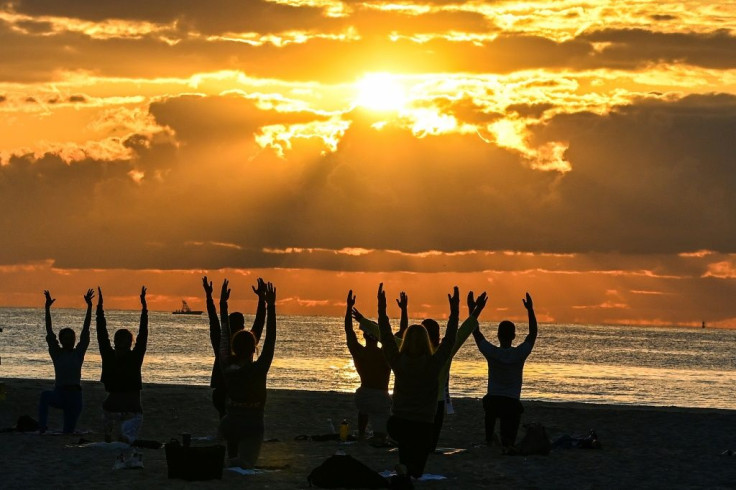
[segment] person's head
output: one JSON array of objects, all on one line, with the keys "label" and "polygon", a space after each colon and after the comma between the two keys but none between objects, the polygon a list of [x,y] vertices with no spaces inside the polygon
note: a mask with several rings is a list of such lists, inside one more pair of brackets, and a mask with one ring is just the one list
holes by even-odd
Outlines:
[{"label": "person's head", "polygon": [[424,319],[421,323],[425,328],[429,337],[431,344],[434,348],[438,347],[440,342],[440,326],[435,320],[431,319]]},{"label": "person's head", "polygon": [[126,351],[130,350],[133,342],[133,335],[129,330],[125,329],[120,329],[115,332],[114,337],[114,349],[117,351]]},{"label": "person's head", "polygon": [[230,330],[232,334],[233,333],[243,330],[245,327],[245,320],[244,315],[240,312],[234,312],[230,313],[228,317]]},{"label": "person's head", "polygon": [[70,328],[62,328],[59,333],[59,340],[63,349],[70,350],[74,348],[76,338],[74,330]]},{"label": "person's head", "polygon": [[515,337],[515,326],[513,322],[506,320],[500,322],[498,328],[498,339],[502,346],[510,345]]},{"label": "person's head", "polygon": [[400,349],[400,352],[411,357],[418,357],[426,355],[431,355],[433,351],[430,342],[429,336],[424,326],[419,324],[415,324],[408,327],[404,334]]},{"label": "person's head", "polygon": [[236,332],[232,339],[232,351],[237,358],[251,360],[255,352],[256,344],[255,336],[248,330],[241,329],[240,331]]},{"label": "person's head", "polygon": [[376,337],[369,333],[364,331],[363,335],[366,341],[366,346],[376,346],[378,341]]}]

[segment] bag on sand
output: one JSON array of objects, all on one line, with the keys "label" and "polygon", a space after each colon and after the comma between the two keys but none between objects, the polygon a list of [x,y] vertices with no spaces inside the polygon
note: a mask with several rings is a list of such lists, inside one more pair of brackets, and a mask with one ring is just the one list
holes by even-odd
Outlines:
[{"label": "bag on sand", "polygon": [[39,430],[39,424],[36,420],[31,417],[27,415],[23,415],[18,418],[16,425],[15,430],[19,432],[33,432]]},{"label": "bag on sand", "polygon": [[542,424],[535,422],[524,425],[526,432],[523,438],[516,446],[517,453],[523,455],[535,455],[533,454],[545,455],[549,454],[551,448],[551,444],[545,428]]},{"label": "bag on sand", "polygon": [[184,479],[190,481],[198,481],[216,479],[221,479],[222,475],[225,453],[225,446],[221,445],[198,447],[184,447],[175,438],[164,446],[168,468],[168,478]]},{"label": "bag on sand", "polygon": [[322,488],[388,488],[388,481],[378,473],[359,461],[349,455],[333,455],[326,460],[319,466],[310,473],[307,479],[311,487],[313,485]]}]

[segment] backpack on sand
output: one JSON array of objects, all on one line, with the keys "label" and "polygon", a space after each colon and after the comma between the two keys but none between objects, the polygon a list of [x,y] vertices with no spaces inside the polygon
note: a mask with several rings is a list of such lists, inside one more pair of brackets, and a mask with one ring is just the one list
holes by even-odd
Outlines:
[{"label": "backpack on sand", "polygon": [[387,479],[361,462],[349,455],[333,455],[326,460],[312,471],[307,478],[309,484],[322,488],[388,488],[389,484]]}]

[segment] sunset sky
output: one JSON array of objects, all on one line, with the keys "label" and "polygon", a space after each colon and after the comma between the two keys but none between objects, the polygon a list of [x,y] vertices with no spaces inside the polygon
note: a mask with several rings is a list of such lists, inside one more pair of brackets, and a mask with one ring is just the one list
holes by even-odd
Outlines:
[{"label": "sunset sky", "polygon": [[59,307],[82,307],[85,288],[102,285],[109,308],[136,308],[139,285],[148,285],[151,309],[171,310],[183,299],[202,309],[201,275],[232,280],[234,308],[253,309],[251,286],[259,275],[277,284],[280,313],[341,315],[347,290],[356,289],[360,310],[374,315],[376,285],[383,280],[389,296],[408,291],[412,316],[446,315],[446,294],[453,285],[490,293],[484,320],[525,319],[521,298],[530,291],[542,322],[736,326],[736,2],[596,0],[483,1],[423,0],[389,1],[288,0],[130,1],[37,0],[0,3],[0,306],[42,306],[44,289],[51,289]]}]

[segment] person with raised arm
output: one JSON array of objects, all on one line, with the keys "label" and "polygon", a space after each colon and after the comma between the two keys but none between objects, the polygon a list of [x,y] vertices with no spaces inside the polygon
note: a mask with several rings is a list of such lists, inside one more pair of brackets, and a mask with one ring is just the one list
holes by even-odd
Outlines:
[{"label": "person with raised arm", "polygon": [[267,394],[267,377],[274,355],[276,336],[276,288],[270,283],[266,283],[264,297],[266,304],[266,336],[261,353],[255,361],[256,339],[252,332],[241,329],[231,337],[228,312],[228,300],[230,295],[229,282],[224,280],[220,297],[221,332],[220,337],[220,365],[228,395],[226,406],[226,415],[221,419],[219,429],[230,447],[236,446],[238,450],[235,456],[230,455],[230,464],[246,468],[253,468],[259,455],[264,433],[264,411]]},{"label": "person with raised arm", "polygon": [[55,376],[55,385],[53,390],[41,392],[39,407],[39,429],[41,433],[47,432],[48,410],[49,406],[63,410],[63,434],[70,434],[74,432],[83,407],[83,400],[81,384],[81,370],[90,340],[90,332],[93,289],[88,289],[84,297],[87,308],[86,313],[78,343],[75,347],[76,334],[72,328],[62,328],[59,332],[58,340],[52,328],[51,307],[55,301],[48,290],[44,290],[45,300],[45,314],[46,340],[54,368]]},{"label": "person with raised arm", "polygon": [[147,289],[143,286],[140,293],[141,310],[139,331],[133,346],[133,334],[127,329],[118,329],[114,335],[114,348],[110,341],[103,306],[102,290],[98,286],[98,300],[96,312],[96,322],[97,336],[102,363],[101,379],[108,394],[103,403],[103,425],[105,442],[111,442],[114,428],[118,427],[120,440],[132,444],[138,437],[143,418],[143,411],[141,403],[142,378],[141,371],[147,347],[148,333],[148,314],[146,298]]},{"label": "person with raised arm", "polygon": [[[450,314],[444,338],[436,350],[432,349],[426,329],[420,324],[411,325],[405,330],[400,348],[395,342],[387,341],[382,343],[382,350],[394,374],[394,385],[392,414],[387,424],[389,435],[398,442],[400,464],[404,466],[410,477],[418,478],[422,476],[431,447],[439,377],[444,365],[450,357],[458,329],[459,303],[459,292],[456,286],[452,295],[448,295],[450,306]],[[386,310],[386,299],[382,282],[378,290],[378,323],[382,339],[389,339],[393,336]],[[404,473],[400,465],[396,472]]]},{"label": "person with raised arm", "polygon": [[[534,347],[537,336],[538,327],[531,296],[526,292],[526,298],[522,300],[528,314],[529,333],[521,344],[511,347],[516,334],[514,322],[506,320],[499,323],[497,334],[500,346],[495,346],[486,340],[479,328],[473,331],[475,343],[488,362],[488,384],[487,393],[483,398],[483,406],[485,413],[485,438],[488,445],[492,444],[496,419],[499,420],[500,440],[503,453],[513,453],[521,416],[524,410],[520,397],[523,379],[523,370],[525,362]],[[471,293],[468,297],[468,309],[475,308],[475,303]]]},{"label": "person with raised arm", "polygon": [[[438,379],[438,396],[433,426],[432,451],[436,450],[446,413],[453,413],[449,385],[449,377],[452,360],[472,332],[478,328],[478,319],[487,302],[487,296],[484,291],[474,302],[474,308],[470,309],[468,318],[459,326],[450,357],[447,361]],[[408,323],[408,296],[401,291],[400,298],[396,300],[401,312],[401,320],[400,329],[394,337],[399,343]],[[435,320],[428,318],[420,323],[427,331],[433,351],[438,348],[440,341],[440,326]],[[353,316],[358,320],[363,331],[369,333],[376,333],[380,336],[377,324],[365,318],[354,308]],[[472,298],[472,291],[468,298]]]},{"label": "person with raised arm", "polygon": [[[227,390],[224,381],[222,371],[219,364],[220,338],[221,327],[217,311],[212,296],[213,288],[212,283],[205,275],[202,280],[206,297],[206,301],[210,330],[210,338],[215,358],[212,369],[210,385],[212,389],[212,401],[221,419],[225,415],[226,411]],[[258,298],[256,313],[251,329],[257,344],[260,340],[265,323],[266,311],[265,293],[266,289],[266,284],[262,278],[257,278],[257,287],[251,287]],[[244,315],[240,312],[232,312],[228,316],[231,335],[245,328]]]},{"label": "person with raised arm", "polygon": [[355,400],[358,411],[358,422],[359,438],[364,439],[369,417],[374,431],[372,442],[379,445],[385,444],[387,432],[386,425],[391,409],[391,399],[388,392],[388,387],[391,369],[378,345],[377,337],[364,331],[365,346],[361,345],[353,328],[352,313],[356,300],[350,289],[347,298],[347,305],[345,315],[345,331],[348,349],[353,359],[354,364],[362,382],[355,395]]}]

